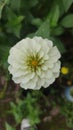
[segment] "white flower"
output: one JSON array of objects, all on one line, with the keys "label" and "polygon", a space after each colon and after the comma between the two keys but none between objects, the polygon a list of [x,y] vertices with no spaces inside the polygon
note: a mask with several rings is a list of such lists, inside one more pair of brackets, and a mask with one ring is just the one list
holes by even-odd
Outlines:
[{"label": "white flower", "polygon": [[35,37],[33,38],[28,38],[24,39],[19,42],[14,46],[11,48],[9,57],[8,58],[8,63],[10,64],[8,69],[12,75],[13,76],[12,78],[15,83],[20,83],[20,86],[25,89],[35,89],[35,90],[39,89],[43,86],[45,88],[52,84],[59,75],[60,71],[60,62],[59,60],[60,56],[61,56],[59,51],[55,45],[54,47],[52,41],[48,40],[49,39],[44,39],[41,37]]}]

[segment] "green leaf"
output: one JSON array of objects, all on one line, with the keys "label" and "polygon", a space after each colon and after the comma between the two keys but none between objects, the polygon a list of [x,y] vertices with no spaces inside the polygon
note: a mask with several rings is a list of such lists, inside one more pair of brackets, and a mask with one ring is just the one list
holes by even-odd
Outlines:
[{"label": "green leaf", "polygon": [[66,13],[72,4],[73,2],[73,0],[63,0],[63,3],[64,7]]},{"label": "green leaf", "polygon": [[31,22],[32,24],[38,27],[44,22],[39,18],[34,18]]},{"label": "green leaf", "polygon": [[49,15],[50,25],[52,27],[53,27],[57,26],[57,22],[58,22],[60,14],[59,5],[58,6],[57,4],[53,6]]},{"label": "green leaf", "polygon": [[10,125],[6,122],[5,124],[6,130],[15,130],[15,128]]},{"label": "green leaf", "polygon": [[50,34],[49,19],[48,19],[43,22],[43,23],[36,32],[35,35],[36,36],[42,36],[44,38],[49,38]]},{"label": "green leaf", "polygon": [[28,10],[33,7],[37,4],[38,4],[38,0],[28,0],[30,1],[26,0],[22,0],[22,8],[23,6],[24,10]]},{"label": "green leaf", "polygon": [[0,61],[2,62],[0,62],[3,66],[3,67],[7,68],[8,66],[7,60],[9,52],[10,47],[7,45],[6,44],[2,45],[0,43]]},{"label": "green leaf", "polygon": [[8,0],[0,0],[0,17],[1,19],[3,9],[5,5],[10,1]]},{"label": "green leaf", "polygon": [[16,17],[16,15],[11,8],[7,7],[6,8],[6,14],[8,21],[13,21]]},{"label": "green leaf", "polygon": [[[10,7],[14,10],[15,10],[19,11],[21,6],[21,0],[10,0]],[[16,3],[16,4],[15,5],[15,3]]]},{"label": "green leaf", "polygon": [[68,28],[72,28],[73,26],[73,14],[69,14],[67,15],[62,19],[60,23],[63,27]]},{"label": "green leaf", "polygon": [[11,109],[10,113],[12,113],[14,117],[17,124],[19,124],[21,121],[23,117],[23,116],[21,108],[20,109],[21,104],[19,102],[18,106],[14,103],[12,102],[10,103]]},{"label": "green leaf", "polygon": [[57,38],[52,38],[50,39],[54,42],[53,43],[55,47],[56,45],[61,53],[65,53],[66,51],[66,50],[63,43]]},{"label": "green leaf", "polygon": [[6,25],[7,30],[9,33],[13,33],[18,37],[20,37],[20,33],[22,25],[22,23],[21,23],[24,18],[24,16],[17,16],[10,8],[6,8],[8,9],[5,11],[7,11],[7,15],[8,21]]},{"label": "green leaf", "polygon": [[58,36],[62,34],[63,32],[64,34],[64,28],[59,26],[57,27],[52,29],[51,31],[51,35],[54,36]]}]

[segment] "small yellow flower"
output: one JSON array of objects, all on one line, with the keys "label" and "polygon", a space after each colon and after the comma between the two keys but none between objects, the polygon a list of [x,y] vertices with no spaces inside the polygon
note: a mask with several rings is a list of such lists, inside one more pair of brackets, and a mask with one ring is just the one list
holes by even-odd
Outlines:
[{"label": "small yellow flower", "polygon": [[67,67],[62,67],[61,69],[61,73],[65,75],[68,74],[69,70]]}]

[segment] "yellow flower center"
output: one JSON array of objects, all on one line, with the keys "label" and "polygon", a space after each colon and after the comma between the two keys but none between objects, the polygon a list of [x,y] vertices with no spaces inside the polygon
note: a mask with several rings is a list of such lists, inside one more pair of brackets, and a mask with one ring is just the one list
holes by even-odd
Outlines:
[{"label": "yellow flower center", "polygon": [[35,67],[39,64],[38,63],[36,60],[32,60],[31,64]]}]

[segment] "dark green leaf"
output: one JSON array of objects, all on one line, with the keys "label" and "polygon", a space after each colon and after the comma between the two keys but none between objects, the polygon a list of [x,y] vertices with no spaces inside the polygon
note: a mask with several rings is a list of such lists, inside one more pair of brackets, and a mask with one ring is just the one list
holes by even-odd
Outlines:
[{"label": "dark green leaf", "polygon": [[72,5],[73,1],[73,0],[63,0],[63,3],[65,11],[67,12],[71,5]]},{"label": "dark green leaf", "polygon": [[42,36],[44,38],[49,38],[50,34],[49,19],[47,19],[47,21],[46,19],[44,23],[43,21],[43,23],[39,28],[35,34],[35,36]]},{"label": "dark green leaf", "polygon": [[64,28],[59,26],[60,27],[53,28],[51,32],[51,35],[54,36],[58,36],[62,34],[63,32],[64,34]]},{"label": "dark green leaf", "polygon": [[9,52],[10,47],[7,45],[0,45],[0,58],[1,62],[4,66],[5,67],[9,66],[8,65],[7,60]]},{"label": "dark green leaf", "polygon": [[1,19],[2,11],[4,7],[9,1],[10,0],[0,0],[0,17]]},{"label": "dark green leaf", "polygon": [[51,40],[52,40],[54,45],[58,47],[58,48],[61,53],[65,53],[66,51],[66,50],[63,43],[57,38],[51,38]]},{"label": "dark green leaf", "polygon": [[[10,0],[10,7],[14,10],[20,11],[19,10],[21,6],[21,0]],[[15,5],[15,3],[16,3],[16,4]]]},{"label": "dark green leaf", "polygon": [[28,0],[30,1],[26,0],[23,0],[22,3],[22,8],[23,6],[24,10],[27,10],[33,7],[37,4],[38,4],[38,0]]},{"label": "dark green leaf", "polygon": [[60,24],[64,27],[68,28],[72,28],[73,26],[73,14],[69,14],[67,15],[61,20]]},{"label": "dark green leaf", "polygon": [[7,13],[8,21],[6,25],[7,30],[9,33],[13,33],[18,37],[20,37],[20,32],[22,25],[21,23],[24,18],[24,16],[17,16],[11,9],[7,8]]},{"label": "dark green leaf", "polygon": [[39,18],[35,18],[37,19],[33,19],[31,22],[32,24],[38,27],[42,24],[43,21]]}]

